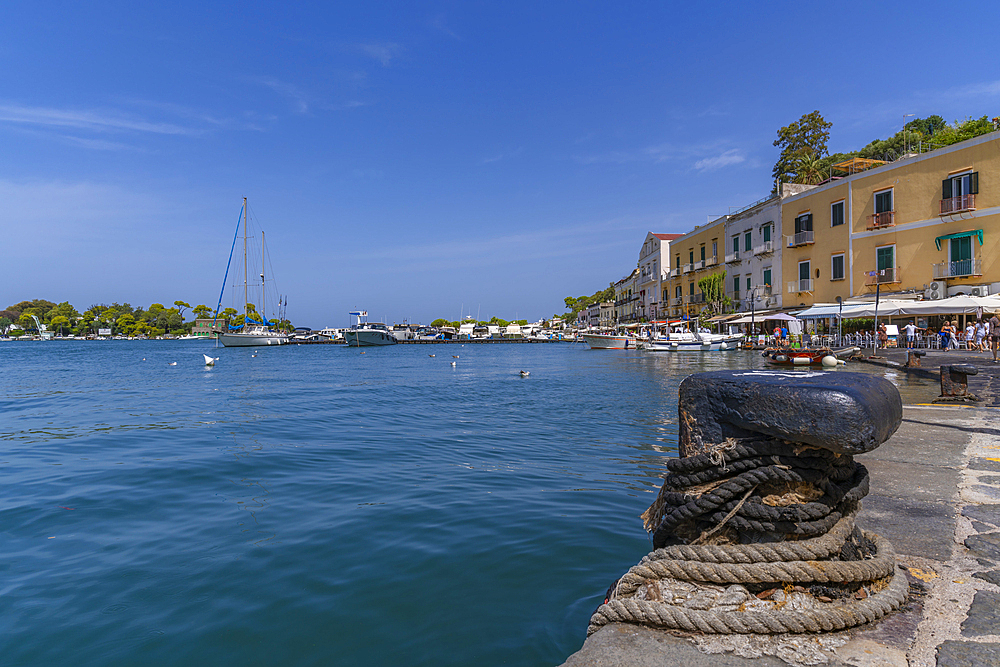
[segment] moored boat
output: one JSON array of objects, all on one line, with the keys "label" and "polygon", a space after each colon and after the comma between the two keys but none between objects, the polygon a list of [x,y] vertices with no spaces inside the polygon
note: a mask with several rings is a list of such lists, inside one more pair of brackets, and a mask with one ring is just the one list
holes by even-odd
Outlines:
[{"label": "moored boat", "polygon": [[[766,348],[762,354],[769,364],[780,366],[821,366],[825,365],[834,366],[853,355],[860,348],[848,347],[835,350],[828,347],[805,349],[781,347]],[[826,357],[833,358],[835,362],[823,362]]]},{"label": "moored boat", "polygon": [[357,347],[392,345],[398,342],[392,331],[383,323],[366,321],[368,311],[352,311],[350,315],[355,316],[358,320],[352,327],[343,333],[348,346]]},{"label": "moored boat", "polygon": [[624,334],[581,333],[580,337],[589,345],[591,349],[624,349],[635,348],[635,340],[631,336]]}]

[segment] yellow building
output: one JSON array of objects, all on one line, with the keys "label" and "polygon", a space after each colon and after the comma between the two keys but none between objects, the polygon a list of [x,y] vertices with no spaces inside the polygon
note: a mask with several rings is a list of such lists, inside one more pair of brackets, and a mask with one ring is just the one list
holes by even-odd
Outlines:
[{"label": "yellow building", "polygon": [[1000,287],[1000,132],[995,132],[921,155],[915,155],[834,180],[782,201],[781,215],[784,238],[782,273],[786,308],[875,293],[876,286],[883,293],[917,293],[931,299],[960,294],[995,294]]},{"label": "yellow building", "polygon": [[724,216],[671,241],[670,250],[672,257],[669,283],[664,285],[661,303],[666,303],[669,296],[669,316],[676,317],[687,315],[696,315],[705,306],[705,299],[697,284],[699,280],[716,272],[725,271],[724,258],[726,233],[725,224],[728,217]]}]

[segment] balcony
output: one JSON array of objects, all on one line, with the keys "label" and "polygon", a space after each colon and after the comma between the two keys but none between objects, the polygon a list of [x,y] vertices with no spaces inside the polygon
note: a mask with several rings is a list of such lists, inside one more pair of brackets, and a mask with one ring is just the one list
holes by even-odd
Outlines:
[{"label": "balcony", "polygon": [[793,247],[811,244],[814,243],[814,231],[804,231],[790,236],[786,236],[787,244],[788,247]]},{"label": "balcony", "polygon": [[[801,279],[803,280],[792,281],[788,282],[788,293],[809,292],[813,291],[813,279]],[[809,232],[810,236],[813,233]]]},{"label": "balcony", "polygon": [[695,263],[688,263],[683,265],[682,269],[682,273],[685,274],[694,271],[695,267]]},{"label": "balcony", "polygon": [[975,210],[975,194],[969,194],[940,200],[940,215],[947,215],[960,212]]},{"label": "balcony", "polygon": [[938,263],[933,265],[933,275],[935,280],[960,277],[982,276],[982,259],[974,259]]},{"label": "balcony", "polygon": [[706,267],[711,266],[718,264],[718,257],[713,255],[713,256],[708,257],[705,261],[705,265]]},{"label": "balcony", "polygon": [[875,272],[875,275],[870,275],[866,276],[866,286],[873,286],[882,284],[895,283],[900,282],[899,278],[900,272],[899,268],[888,268]]},{"label": "balcony", "polygon": [[702,259],[694,263],[694,269],[697,270],[701,270],[705,268],[706,264],[706,260]]},{"label": "balcony", "polygon": [[681,275],[681,269],[680,267],[676,267],[672,269],[671,269],[669,273],[669,277],[673,278],[678,277]]},{"label": "balcony", "polygon": [[690,303],[698,304],[705,303],[705,295],[702,293],[698,293],[691,296]]},{"label": "balcony", "polygon": [[773,252],[773,245],[772,241],[767,241],[762,244],[754,247],[753,252],[754,256],[759,255],[771,253]]},{"label": "balcony", "polygon": [[725,263],[731,263],[740,261],[740,253],[737,251],[732,253],[725,255]]},{"label": "balcony", "polygon": [[896,226],[895,225],[894,216],[894,211],[885,211],[887,212],[876,213],[868,216],[867,230],[873,230]]},{"label": "balcony", "polygon": [[671,305],[678,306],[683,304],[684,302],[684,298],[682,297],[675,297],[671,299]]}]

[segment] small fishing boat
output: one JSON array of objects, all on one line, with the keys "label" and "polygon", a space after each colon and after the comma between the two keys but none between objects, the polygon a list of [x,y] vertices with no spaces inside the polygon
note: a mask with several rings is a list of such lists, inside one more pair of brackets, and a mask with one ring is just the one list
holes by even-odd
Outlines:
[{"label": "small fishing boat", "polygon": [[688,334],[686,338],[681,334],[671,334],[670,338],[659,338],[646,341],[640,346],[644,349],[653,352],[692,352],[729,351],[739,349],[743,336],[723,336],[707,334],[700,334],[698,338],[693,334]]},{"label": "small fishing boat", "polygon": [[350,315],[355,316],[358,320],[352,327],[343,333],[348,346],[354,347],[394,345],[399,341],[386,324],[366,321],[368,311],[352,311]]},{"label": "small fishing boat", "polygon": [[844,361],[860,349],[856,347],[848,347],[835,350],[828,347],[805,349],[781,347],[772,347],[764,350],[762,355],[770,364],[780,366],[827,366],[831,367],[845,363]]}]

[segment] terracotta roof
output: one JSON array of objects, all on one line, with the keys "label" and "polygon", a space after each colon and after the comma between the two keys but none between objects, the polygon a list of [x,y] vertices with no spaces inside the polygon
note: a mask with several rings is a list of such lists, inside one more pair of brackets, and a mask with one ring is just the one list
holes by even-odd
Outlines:
[{"label": "terracotta roof", "polygon": [[652,233],[653,235],[661,240],[675,240],[685,235],[681,234],[666,234]]}]

